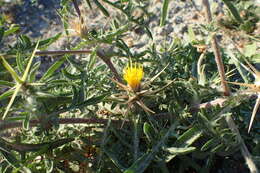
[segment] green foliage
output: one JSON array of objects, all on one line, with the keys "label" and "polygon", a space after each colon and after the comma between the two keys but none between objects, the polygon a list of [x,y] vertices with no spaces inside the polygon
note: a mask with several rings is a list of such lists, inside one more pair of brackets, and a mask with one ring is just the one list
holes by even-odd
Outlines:
[{"label": "green foliage", "polygon": [[[188,30],[190,42],[184,43],[179,38],[159,44],[152,43],[143,49],[135,50],[124,40],[124,36],[136,29],[140,29],[152,40],[154,35],[146,24],[151,16],[146,9],[150,2],[136,0],[132,1],[126,0],[115,1],[103,0],[83,1],[90,9],[99,10],[106,17],[114,17],[107,28],[96,28],[91,30],[81,27],[80,34],[76,35],[80,40],[72,45],[69,30],[70,22],[75,16],[73,12],[75,7],[70,0],[61,0],[61,8],[58,12],[63,21],[65,33],[59,33],[49,38],[36,41],[27,36],[17,33],[20,27],[16,25],[8,25],[2,18],[0,24],[0,43],[4,43],[4,48],[0,54],[0,114],[2,119],[0,123],[0,132],[10,130],[13,136],[9,137],[0,136],[0,172],[106,172],[121,173],[162,172],[166,173],[174,171],[179,172],[224,172],[232,167],[242,172],[246,170],[248,166],[239,150],[244,141],[247,145],[255,162],[259,167],[259,130],[260,124],[256,121],[249,135],[246,131],[251,113],[252,103],[248,96],[238,92],[230,97],[221,105],[210,105],[212,100],[221,97],[222,93],[219,84],[218,70],[214,60],[213,53],[208,50],[204,52],[198,51],[196,47],[201,44],[208,44],[211,40],[211,36],[198,40],[191,26]],[[224,23],[234,29],[252,33],[258,20],[254,5],[248,4],[248,11],[244,8],[246,15],[240,17],[241,2],[234,4],[229,1],[223,1],[229,9],[231,15]],[[244,57],[251,58],[257,55],[257,42],[248,43],[245,52],[233,53],[223,48],[223,60],[228,71],[235,68],[242,77],[234,74],[229,80],[242,80],[246,82],[252,80],[241,64]],[[133,92],[127,88],[122,80],[123,70],[130,58],[135,62],[139,62],[143,65],[145,76],[140,87],[140,91]],[[47,51],[49,46],[63,37],[67,37],[69,43],[67,47],[72,52],[60,53],[54,55]],[[164,0],[161,12],[160,24],[162,28],[166,21],[170,1]],[[43,64],[39,61],[43,54],[48,58],[54,58],[52,62],[45,71],[40,70]],[[230,128],[227,119],[230,115],[234,118],[241,135]],[[210,34],[222,29],[213,24],[203,26]],[[15,44],[7,45],[6,37],[16,36]],[[74,51],[87,48],[91,51],[87,54],[79,54]],[[117,16],[111,16],[109,6],[118,11]],[[134,16],[135,9],[140,9],[141,15]],[[203,102],[210,102],[203,108]],[[238,88],[232,88],[234,92]]]}]

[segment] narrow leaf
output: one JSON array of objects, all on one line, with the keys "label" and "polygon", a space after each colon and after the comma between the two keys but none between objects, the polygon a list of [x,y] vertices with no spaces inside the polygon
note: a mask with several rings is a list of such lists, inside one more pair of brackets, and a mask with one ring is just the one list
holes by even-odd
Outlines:
[{"label": "narrow leaf", "polygon": [[2,61],[2,63],[4,66],[12,76],[14,80],[16,80],[18,83],[22,83],[22,79],[20,79],[20,78],[13,68],[9,65],[9,64],[2,55],[1,57],[0,55],[0,57]]},{"label": "narrow leaf", "polygon": [[14,91],[15,90],[11,89],[5,92],[0,95],[0,101],[5,99],[11,96],[14,92]]},{"label": "narrow leaf", "polygon": [[9,87],[13,87],[15,84],[12,82],[1,80],[0,81],[0,85]]},{"label": "narrow leaf", "polygon": [[12,25],[10,29],[9,29],[4,32],[4,36],[7,36],[19,30],[20,28],[20,27],[16,25]]},{"label": "narrow leaf", "polygon": [[105,7],[101,5],[101,3],[97,0],[93,0],[93,1],[101,11],[106,17],[109,17],[110,16],[108,12]]},{"label": "narrow leaf", "polygon": [[202,131],[198,128],[195,126],[193,127],[192,128],[188,130],[179,137],[175,143],[175,146],[182,147],[186,147],[190,145],[194,142],[202,135]]},{"label": "narrow leaf", "polygon": [[164,0],[163,3],[163,5],[161,13],[160,26],[161,26],[165,25],[165,21],[167,16],[169,3],[169,0]]},{"label": "narrow leaf", "polygon": [[47,71],[42,77],[40,80],[41,81],[45,80],[51,76],[52,76],[55,71],[63,64],[66,59],[65,55],[64,57],[55,62]]},{"label": "narrow leaf", "polygon": [[0,30],[0,44],[2,40],[4,35],[4,28],[1,27]]},{"label": "narrow leaf", "polygon": [[241,18],[239,13],[235,6],[234,6],[230,0],[222,0],[228,8],[233,16],[235,18],[237,22],[242,23],[243,23],[243,22],[242,18]]}]

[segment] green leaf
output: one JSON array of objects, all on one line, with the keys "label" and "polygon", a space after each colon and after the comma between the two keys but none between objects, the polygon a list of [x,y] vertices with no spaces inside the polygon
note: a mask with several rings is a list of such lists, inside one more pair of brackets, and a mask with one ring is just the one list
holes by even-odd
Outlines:
[{"label": "green leaf", "polygon": [[106,17],[109,17],[110,16],[108,11],[106,10],[104,6],[102,6],[98,0],[93,0],[93,1],[101,11]]},{"label": "green leaf", "polygon": [[46,173],[52,173],[53,172],[54,162],[52,160],[48,159],[44,159],[45,167],[46,169]]},{"label": "green leaf", "polygon": [[196,42],[196,37],[192,27],[190,26],[188,26],[188,31],[189,41],[192,43]]},{"label": "green leaf", "polygon": [[129,168],[123,173],[140,173],[144,172],[146,168],[150,165],[151,161],[153,160],[155,156],[159,151],[162,146],[165,145],[166,140],[172,135],[172,133],[176,126],[176,124],[173,124],[168,130],[165,134],[152,149],[152,150],[147,153],[146,153],[138,159],[132,164],[130,168]]},{"label": "green leaf", "polygon": [[37,72],[40,66],[40,62],[41,64],[40,60],[39,62],[36,62],[32,68],[28,76],[28,82],[31,83],[35,81],[36,75]]},{"label": "green leaf", "polygon": [[96,53],[96,49],[95,51],[92,51],[91,55],[90,53],[90,57],[87,69],[89,70],[93,70],[93,68],[96,62],[97,57]]},{"label": "green leaf", "polygon": [[[181,135],[174,144],[174,147],[169,147],[175,149],[177,153],[177,150],[176,148],[180,148],[180,152],[182,151],[184,152],[186,147],[188,153],[190,149],[191,150],[195,150],[195,148],[191,147],[189,147],[192,143],[196,141],[202,135],[202,131],[198,128],[195,125],[194,127],[188,130]],[[165,161],[168,162],[176,156],[178,154],[173,154],[169,153],[171,154],[166,155]]]},{"label": "green leaf", "polygon": [[239,14],[238,10],[236,8],[232,3],[230,0],[222,0],[228,8],[233,16],[235,18],[238,23],[243,23],[243,21]]},{"label": "green leaf", "polygon": [[0,101],[6,99],[11,96],[14,92],[15,91],[11,89],[5,92],[0,95]]},{"label": "green leaf", "polygon": [[17,53],[16,58],[16,62],[19,72],[22,73],[24,72],[25,68],[24,62],[25,60],[20,53]]},{"label": "green leaf", "polygon": [[2,154],[9,164],[16,168],[18,168],[20,166],[19,161],[14,157],[16,156],[14,156],[9,152],[2,151],[0,148],[1,155]]},{"label": "green leaf", "polygon": [[105,94],[95,97],[93,97],[79,104],[75,105],[75,107],[79,108],[91,105],[96,105],[96,104],[101,102],[101,101],[105,99],[105,97],[109,94]]},{"label": "green leaf", "polygon": [[80,71],[84,71],[84,69],[83,65],[82,65],[78,62],[73,59],[74,58],[68,57],[67,58],[68,62],[74,67],[78,70]]},{"label": "green leaf", "polygon": [[7,36],[19,30],[21,28],[17,25],[13,25],[9,28],[11,29],[9,29],[4,32],[4,36]]},{"label": "green leaf", "polygon": [[143,126],[143,131],[149,141],[153,141],[152,140],[153,129],[152,128],[146,121]]},{"label": "green leaf", "polygon": [[54,42],[59,39],[62,34],[63,33],[59,33],[54,36],[50,38],[43,40],[39,41],[39,46],[37,46],[41,49],[45,49],[49,46]]},{"label": "green leaf", "polygon": [[197,149],[195,148],[197,147],[185,147],[181,148],[173,147],[168,147],[170,148],[166,148],[165,150],[172,154],[177,155],[182,154],[186,154],[191,152]]},{"label": "green leaf", "polygon": [[169,3],[169,0],[164,0],[163,3],[163,7],[162,8],[160,22],[160,26],[164,26],[165,25],[165,21],[167,16]]},{"label": "green leaf", "polygon": [[187,154],[194,151],[195,149],[196,151],[196,147],[180,147],[182,148],[174,147],[168,147],[170,148],[166,148],[165,151],[166,151],[170,154],[166,155],[165,161],[168,162],[174,158],[174,157],[178,155],[182,155]]},{"label": "green leaf", "polygon": [[144,30],[148,36],[152,39],[153,39],[152,33],[151,32],[148,27],[146,27],[145,25]]},{"label": "green leaf", "polygon": [[120,162],[113,153],[109,151],[105,148],[104,149],[105,154],[111,159],[111,160],[116,166],[118,168],[123,172],[126,168],[123,167],[125,166],[122,166]]},{"label": "green leaf", "polygon": [[23,127],[25,130],[29,130],[30,116],[28,113],[26,116],[25,114],[25,119],[23,121]]},{"label": "green leaf", "polygon": [[90,9],[92,10],[92,6],[89,0],[86,0],[87,3]]},{"label": "green leaf", "polygon": [[1,27],[0,30],[0,44],[4,36],[4,28]]},{"label": "green leaf", "polygon": [[140,173],[144,172],[146,168],[150,165],[151,162],[154,157],[154,153],[152,152],[148,152],[150,153],[146,153],[134,162],[134,164],[132,164],[132,166],[125,171],[123,172],[126,173]]},{"label": "green leaf", "polygon": [[15,81],[16,79],[16,82],[21,83],[22,83],[22,80],[15,71],[9,64],[2,55],[1,57],[0,55],[0,57],[2,61],[2,63],[4,66],[12,76]]},{"label": "green leaf", "polygon": [[9,87],[13,87],[15,84],[12,82],[1,80],[0,81],[0,85]]},{"label": "green leaf", "polygon": [[65,56],[63,57],[54,63],[47,71],[42,77],[40,80],[41,81],[43,81],[52,76],[55,71],[65,62],[66,58]]},{"label": "green leaf", "polygon": [[255,41],[253,44],[249,44],[245,46],[244,50],[244,54],[246,57],[250,57],[256,54],[257,46]]},{"label": "green leaf", "polygon": [[76,75],[69,73],[66,69],[62,69],[62,74],[67,78],[71,80],[74,80],[81,79],[81,74]]},{"label": "green leaf", "polygon": [[213,138],[209,140],[201,147],[201,151],[205,151],[214,146],[215,146],[219,144],[219,140],[217,138]]},{"label": "green leaf", "polygon": [[199,138],[200,138],[202,134],[202,130],[201,130],[197,127],[196,126],[192,127],[192,128],[188,130],[179,137],[175,143],[175,146],[180,147],[187,147],[189,146]]}]

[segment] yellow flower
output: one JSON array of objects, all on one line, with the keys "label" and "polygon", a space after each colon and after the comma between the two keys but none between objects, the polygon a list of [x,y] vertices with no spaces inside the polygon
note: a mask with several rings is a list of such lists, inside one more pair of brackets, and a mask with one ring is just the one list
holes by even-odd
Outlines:
[{"label": "yellow flower", "polygon": [[135,91],[137,91],[139,89],[141,80],[142,79],[144,74],[143,69],[143,67],[139,64],[135,63],[134,66],[131,61],[130,62],[127,66],[126,68],[125,66],[123,73],[124,73],[123,77],[127,82],[128,85]]}]

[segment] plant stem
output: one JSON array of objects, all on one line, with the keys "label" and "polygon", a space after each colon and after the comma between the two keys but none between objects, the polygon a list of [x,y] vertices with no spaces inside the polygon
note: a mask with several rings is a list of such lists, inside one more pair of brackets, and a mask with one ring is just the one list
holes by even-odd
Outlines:
[{"label": "plant stem", "polygon": [[107,65],[114,75],[117,81],[122,82],[121,78],[116,69],[111,61],[110,57],[106,56],[107,54],[111,54],[112,49],[111,51],[110,49],[106,51],[105,51],[101,48],[100,47],[97,51],[97,55],[103,60],[106,65]]},{"label": "plant stem", "polygon": [[251,155],[248,150],[243,139],[242,138],[237,127],[234,122],[231,116],[232,115],[228,115],[227,117],[226,115],[226,120],[229,127],[236,135],[237,133],[237,137],[240,143],[241,143],[240,148],[242,155],[243,155],[247,165],[248,165],[248,167],[250,171],[250,173],[258,173],[258,170],[253,160]]},{"label": "plant stem", "polygon": [[[230,95],[230,91],[226,82],[225,77],[225,72],[223,62],[221,56],[220,49],[216,38],[214,34],[211,41],[211,44],[213,48],[215,59],[217,66],[219,74],[221,79],[221,83],[223,90],[225,96],[229,96]],[[210,8],[210,5],[208,0],[202,0],[202,3],[204,6],[206,13],[207,22],[210,23],[211,23],[212,19]]]},{"label": "plant stem", "polygon": [[136,161],[138,157],[139,149],[139,139],[138,134],[139,124],[139,120],[140,116],[138,113],[137,117],[135,117],[133,118],[134,128],[134,138],[133,142],[134,146],[134,161]]}]

